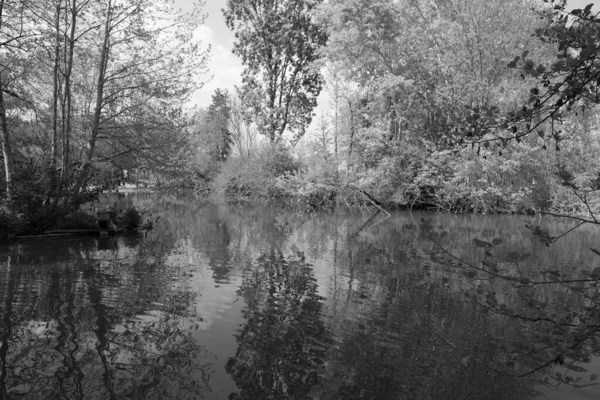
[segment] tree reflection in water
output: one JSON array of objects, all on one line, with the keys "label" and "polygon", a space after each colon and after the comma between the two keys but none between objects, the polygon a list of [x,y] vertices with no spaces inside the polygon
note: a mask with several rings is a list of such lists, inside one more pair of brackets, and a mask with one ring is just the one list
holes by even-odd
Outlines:
[{"label": "tree reflection in water", "polygon": [[199,399],[210,391],[208,383],[214,359],[208,351],[197,343],[192,334],[201,320],[192,305],[197,294],[171,280],[172,267],[166,267],[161,249],[169,249],[169,245],[161,246],[129,237],[128,242],[137,241],[137,246],[120,248],[116,240],[111,250],[99,251],[95,241],[81,241],[58,247],[56,243],[21,244],[3,257],[0,284],[2,323],[0,330],[0,398],[50,399],[55,398],[90,399],[126,398],[131,399]]},{"label": "tree reflection in water", "polygon": [[294,257],[285,258],[280,251],[273,250],[268,254],[263,254],[258,258],[255,268],[247,271],[240,292],[247,302],[247,307],[244,313],[245,323],[236,335],[239,345],[235,356],[227,362],[226,369],[233,376],[241,391],[229,397],[233,399],[262,399],[305,398],[318,380],[318,371],[331,341],[323,322],[321,312],[322,305],[316,292],[317,286],[310,266],[306,262],[302,253],[298,252]]},{"label": "tree reflection in water", "polygon": [[[433,282],[426,283],[419,274],[396,274],[398,259],[387,249],[374,247],[370,240],[351,239],[344,246],[349,267],[358,266],[347,288],[339,288],[334,295],[341,302],[333,309],[326,309],[326,299],[318,295],[312,268],[301,251],[288,257],[275,250],[260,256],[253,267],[247,270],[240,294],[246,300],[245,323],[236,335],[239,346],[236,355],[227,362],[227,370],[234,378],[240,390],[230,399],[301,399],[308,398],[331,399],[496,399],[531,398],[539,394],[532,388],[533,382],[493,374],[464,358],[474,350],[480,359],[492,359],[498,354],[488,346],[487,326],[481,315],[450,290]],[[371,265],[371,271],[363,267]]]},{"label": "tree reflection in water", "polygon": [[[521,378],[517,377],[552,359],[552,349],[573,331],[568,322],[561,327],[537,321],[535,312],[597,312],[584,297],[598,296],[595,286],[585,292],[547,285],[535,293],[544,299],[545,309],[532,308],[531,287],[470,276],[430,241],[418,224],[419,215],[397,213],[386,219],[358,214],[302,215],[260,206],[238,207],[174,197],[147,197],[141,199],[161,210],[160,224],[146,237],[124,236],[117,239],[20,243],[0,249],[0,399],[186,399],[216,398],[245,399],[527,399],[539,396],[546,377],[562,391],[571,382],[595,391],[599,324],[590,325],[585,344],[577,348],[577,360],[564,359],[564,366],[552,364]],[[444,247],[467,262],[481,262],[482,250],[473,244],[473,238],[504,240],[492,250],[500,268],[511,268],[510,252],[533,253],[518,266],[524,276],[551,268],[564,277],[600,267],[600,258],[586,247],[600,240],[599,231],[577,231],[548,250],[527,232],[519,218],[491,216],[456,216],[428,214],[433,232],[443,232]],[[533,318],[516,320],[511,312],[516,310]],[[556,226],[557,231],[567,231],[569,226]]]}]

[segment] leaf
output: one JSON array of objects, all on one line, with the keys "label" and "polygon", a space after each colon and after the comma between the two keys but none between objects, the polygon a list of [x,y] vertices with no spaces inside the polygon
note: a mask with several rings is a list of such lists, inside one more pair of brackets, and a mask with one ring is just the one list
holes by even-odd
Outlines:
[{"label": "leaf", "polygon": [[581,59],[585,59],[596,52],[596,49],[594,45],[592,44],[588,44],[588,46],[581,50],[579,54],[579,58]]},{"label": "leaf", "polygon": [[540,130],[537,131],[539,137],[543,139],[545,137],[545,133],[544,131],[540,129]]},{"label": "leaf", "polygon": [[587,370],[581,366],[573,365],[567,363],[567,364],[564,365],[564,367],[570,370],[577,372],[586,372]]},{"label": "leaf", "polygon": [[494,238],[492,242],[492,243],[494,246],[499,245],[503,243],[503,240],[500,238]]},{"label": "leaf", "polygon": [[468,271],[464,274],[469,278],[475,278],[477,275],[478,274],[474,271]]},{"label": "leaf", "polygon": [[479,247],[487,247],[492,245],[489,242],[481,240],[477,238],[474,238],[473,241],[473,243]]},{"label": "leaf", "polygon": [[525,61],[525,69],[529,70],[533,69],[534,65],[535,65],[533,60],[529,59]]},{"label": "leaf", "polygon": [[514,261],[518,261],[520,257],[520,253],[516,252],[509,252],[507,255],[508,259]]},{"label": "leaf", "polygon": [[554,71],[558,72],[564,70],[565,68],[565,64],[563,60],[557,61],[559,62],[554,63],[552,67]]},{"label": "leaf", "polygon": [[527,259],[531,256],[531,253],[525,253],[521,255],[520,256],[518,260],[520,261],[523,261]]},{"label": "leaf", "polygon": [[574,58],[573,58],[569,56],[567,59],[567,66],[571,68],[576,66],[578,65],[580,61],[578,59]]},{"label": "leaf", "polygon": [[552,275],[552,274],[548,276],[548,279],[553,282],[557,282],[559,281],[559,277],[555,275]]},{"label": "leaf", "polygon": [[597,267],[592,270],[591,275],[593,277],[600,277],[600,267]]},{"label": "leaf", "polygon": [[531,281],[527,278],[521,278],[519,281],[520,283],[524,285],[528,285]]},{"label": "leaf", "polygon": [[592,381],[594,381],[598,379],[597,375],[595,374],[591,374],[593,375],[590,375],[589,379]]},{"label": "leaf", "polygon": [[597,250],[593,248],[589,247],[590,250],[594,253],[600,256],[600,251]]}]

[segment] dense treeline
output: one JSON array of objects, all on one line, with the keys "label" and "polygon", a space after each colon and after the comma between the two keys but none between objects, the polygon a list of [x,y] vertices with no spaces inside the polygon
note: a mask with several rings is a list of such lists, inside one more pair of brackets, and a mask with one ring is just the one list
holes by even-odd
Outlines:
[{"label": "dense treeline", "polygon": [[126,182],[213,191],[231,199],[280,198],[307,209],[363,204],[469,212],[549,212],[590,217],[597,206],[598,173],[597,92],[600,74],[597,61],[600,20],[589,8],[568,11],[563,1],[401,0],[290,0],[271,2],[229,0],[223,12],[228,27],[236,32],[234,51],[244,62],[243,82],[235,94],[217,89],[208,109],[184,109],[191,93],[201,86],[210,49],[202,49],[192,38],[194,28],[203,22],[205,15],[175,13],[168,3],[143,0],[0,0],[0,126],[2,133],[2,220],[44,221],[47,228],[98,194]]},{"label": "dense treeline", "polygon": [[[280,42],[286,35],[276,35],[277,46],[270,47],[272,31],[264,32],[265,45],[255,40],[250,47],[247,40],[252,26],[263,26],[270,20],[293,19],[300,4],[310,5],[311,19],[293,23],[294,29],[314,32],[318,28],[328,42],[319,48],[320,58],[307,57],[303,60],[310,70],[319,70],[326,83],[327,105],[322,104],[308,134],[299,140],[298,129],[282,139],[265,131],[262,117],[247,113],[248,119],[257,123],[256,129],[271,141],[247,160],[231,157],[216,180],[216,187],[230,197],[263,197],[284,196],[308,207],[363,202],[406,207],[420,207],[463,212],[537,212],[541,210],[584,215],[594,204],[591,181],[597,175],[597,126],[595,89],[598,81],[596,62],[599,22],[589,9],[567,12],[564,2],[452,0],[333,0],[328,2],[289,0],[284,8],[262,2],[254,24],[247,24],[247,15],[239,16],[238,45],[256,50],[252,59],[245,62],[246,75],[254,77],[251,85],[244,84],[241,92],[245,98],[269,98],[269,92],[256,87],[256,78],[266,84],[294,79],[293,70],[282,71],[271,59],[301,61],[296,54],[288,54]],[[242,111],[253,109],[242,97]],[[228,14],[230,19],[236,17],[234,5]],[[290,92],[296,89],[290,82]]]},{"label": "dense treeline", "polygon": [[184,169],[180,162],[191,158],[186,116],[183,107],[192,92],[200,86],[210,48],[202,48],[192,37],[194,30],[205,18],[197,12],[183,15],[174,11],[168,1],[130,0],[0,0],[0,126],[2,133],[2,176],[0,229],[13,220],[40,225],[36,229],[49,228],[100,192],[114,187],[129,179],[166,179],[174,175],[180,176]]}]

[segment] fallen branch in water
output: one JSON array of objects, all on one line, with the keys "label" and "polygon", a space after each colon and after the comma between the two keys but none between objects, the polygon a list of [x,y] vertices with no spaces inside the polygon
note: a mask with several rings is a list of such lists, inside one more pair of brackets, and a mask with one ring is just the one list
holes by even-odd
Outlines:
[{"label": "fallen branch in water", "polygon": [[388,215],[389,217],[390,213],[388,211],[383,208],[383,204],[367,192],[365,190],[349,185],[345,186],[352,190],[360,193],[365,197],[366,197],[369,202],[376,207],[382,212]]}]

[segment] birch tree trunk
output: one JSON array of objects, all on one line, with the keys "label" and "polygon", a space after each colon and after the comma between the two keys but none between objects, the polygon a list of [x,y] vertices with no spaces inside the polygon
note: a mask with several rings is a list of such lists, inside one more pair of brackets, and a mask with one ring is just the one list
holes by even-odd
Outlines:
[{"label": "birch tree trunk", "polygon": [[71,125],[72,115],[71,116],[72,106],[71,79],[73,64],[75,41],[75,32],[78,12],[77,7],[77,0],[72,0],[71,9],[71,21],[70,32],[68,40],[68,50],[67,55],[64,88],[64,98],[63,113],[64,117],[63,136],[63,150],[62,159],[61,182],[61,189],[68,185],[69,181],[70,159],[70,139],[72,127]]},{"label": "birch tree trunk", "polygon": [[[13,162],[10,141],[10,134],[7,121],[6,108],[4,98],[4,89],[2,81],[1,70],[0,73],[0,128],[2,132],[2,150],[4,159],[4,163],[6,187],[6,199],[10,200],[12,196],[12,186],[13,166]],[[5,0],[0,0],[0,30],[2,29],[3,15]]]},{"label": "birch tree trunk", "polygon": [[107,68],[110,48],[110,43],[111,25],[113,10],[113,1],[109,0],[108,3],[103,40],[98,68],[98,75],[96,87],[96,101],[92,121],[91,134],[86,146],[85,152],[77,182],[75,193],[79,193],[86,184],[88,177],[89,170],[91,166],[97,137],[99,132],[99,128],[103,102],[104,100],[104,86],[106,81],[105,77]]},{"label": "birch tree trunk", "polygon": [[61,41],[60,26],[60,9],[62,4],[62,0],[58,0],[55,11],[55,18],[54,22],[55,34],[55,42],[53,78],[52,121],[52,142],[50,166],[53,176],[54,176],[58,154],[58,112],[59,90],[59,65]]}]

